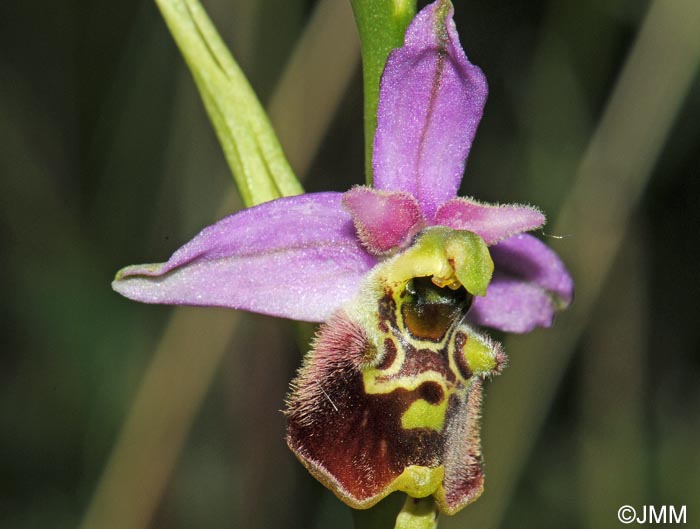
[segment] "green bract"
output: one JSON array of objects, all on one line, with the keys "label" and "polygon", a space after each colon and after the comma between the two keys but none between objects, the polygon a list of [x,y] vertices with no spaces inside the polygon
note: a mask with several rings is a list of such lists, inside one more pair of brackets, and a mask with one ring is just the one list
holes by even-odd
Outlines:
[{"label": "green bract", "polygon": [[189,67],[221,144],[244,203],[248,207],[278,198],[303,193],[302,188],[287,161],[266,114],[251,86],[221,39],[212,23],[197,0],[156,0],[169,28]]}]

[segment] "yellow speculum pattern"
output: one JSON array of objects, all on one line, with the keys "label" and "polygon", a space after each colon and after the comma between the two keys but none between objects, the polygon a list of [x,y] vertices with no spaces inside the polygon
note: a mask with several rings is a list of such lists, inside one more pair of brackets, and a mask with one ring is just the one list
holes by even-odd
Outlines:
[{"label": "yellow speculum pattern", "polygon": [[443,429],[447,410],[448,398],[444,398],[439,404],[432,404],[422,399],[418,399],[412,403],[408,409],[401,417],[401,425],[403,429],[422,428],[429,428],[439,432]]}]

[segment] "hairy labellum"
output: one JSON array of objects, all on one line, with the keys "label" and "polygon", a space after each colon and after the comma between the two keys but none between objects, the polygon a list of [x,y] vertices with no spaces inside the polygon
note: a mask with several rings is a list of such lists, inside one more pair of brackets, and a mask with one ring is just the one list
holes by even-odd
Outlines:
[{"label": "hairy labellum", "polygon": [[[368,508],[393,491],[400,490],[414,497],[434,495],[442,512],[453,513],[477,498],[484,488],[478,423],[483,379],[499,371],[506,360],[498,344],[477,333],[464,319],[474,297],[457,282],[439,286],[446,278],[433,275],[407,278],[396,271],[416,266],[416,253],[424,253],[429,245],[429,235],[415,242],[415,250],[380,264],[369,277],[353,302],[333,315],[320,329],[312,349],[292,387],[287,409],[289,446],[311,473],[337,494],[344,502],[356,508]],[[450,254],[431,260],[436,270],[451,260]]]}]

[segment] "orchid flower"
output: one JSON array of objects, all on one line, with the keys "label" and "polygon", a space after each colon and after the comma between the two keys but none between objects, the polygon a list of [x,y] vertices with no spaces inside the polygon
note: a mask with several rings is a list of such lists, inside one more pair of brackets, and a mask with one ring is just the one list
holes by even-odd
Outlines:
[{"label": "orchid flower", "polygon": [[494,205],[456,196],[466,161],[485,103],[488,88],[482,71],[469,62],[459,42],[449,2],[438,1],[421,10],[407,29],[404,45],[390,53],[382,78],[373,153],[373,187],[357,186],[344,193],[326,192],[281,198],[238,212],[206,228],[164,263],[130,266],[118,272],[112,288],[126,297],[143,302],[227,307],[322,324],[287,400],[288,444],[308,470],[351,507],[368,508],[396,489],[416,498],[433,496],[441,512],[452,514],[481,495],[484,480],[478,422],[483,380],[501,371],[506,359],[500,345],[481,332],[481,325],[509,332],[524,332],[551,325],[556,310],[566,307],[572,299],[572,279],[556,254],[528,232],[542,226],[546,220],[539,210],[525,205]]}]

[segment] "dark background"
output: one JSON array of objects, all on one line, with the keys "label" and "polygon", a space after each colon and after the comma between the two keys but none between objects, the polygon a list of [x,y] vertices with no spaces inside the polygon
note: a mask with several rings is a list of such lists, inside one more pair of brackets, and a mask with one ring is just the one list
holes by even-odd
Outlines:
[{"label": "dark background", "polygon": [[[0,526],[10,528],[302,528],[351,527],[350,512],[304,472],[284,444],[283,399],[312,329],[268,317],[210,309],[179,309],[135,304],[112,293],[109,284],[117,269],[128,264],[163,260],[205,225],[238,206],[234,198],[221,205],[234,186],[189,74],[154,4],[147,1],[10,2],[0,3],[0,311]],[[700,520],[700,427],[698,268],[700,157],[700,94],[697,77],[698,46],[687,35],[689,21],[699,22],[698,5],[690,1],[558,0],[521,2],[457,0],[455,17],[466,52],[486,72],[491,91],[461,192],[484,200],[539,204],[552,219],[542,236],[563,255],[577,282],[577,301],[552,329],[506,339],[511,366],[487,387],[483,435],[488,484],[481,500],[440,525],[445,528],[622,527],[615,514],[621,505],[687,505],[688,528]],[[301,97],[273,99],[272,119],[308,191],[343,190],[364,180],[361,75],[354,62],[336,58],[342,32],[331,27],[313,55],[326,67],[301,71]],[[218,0],[204,3],[264,103],[270,102],[294,47],[317,5],[309,0]],[[354,68],[337,101],[325,108],[311,95]],[[646,16],[653,17],[648,38],[639,50],[630,82],[619,81]],[[312,130],[325,132],[317,150],[311,140]],[[348,10],[342,0],[331,0],[332,9]],[[669,16],[659,4],[680,6]]]}]

